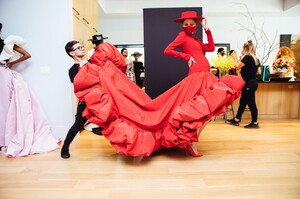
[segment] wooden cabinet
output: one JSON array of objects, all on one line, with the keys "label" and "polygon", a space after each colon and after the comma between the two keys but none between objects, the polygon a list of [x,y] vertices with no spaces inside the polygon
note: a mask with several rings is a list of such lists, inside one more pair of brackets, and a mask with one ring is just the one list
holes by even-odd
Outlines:
[{"label": "wooden cabinet", "polygon": [[[258,89],[256,93],[256,101],[258,109],[258,117],[261,118],[300,118],[300,83],[278,82],[260,82]],[[233,105],[235,112],[237,112],[239,103],[239,99],[237,99]],[[243,115],[243,118],[251,118],[250,111],[246,110]]]},{"label": "wooden cabinet", "polygon": [[99,21],[98,16],[98,10],[99,6],[97,0],[73,0],[73,20],[74,30],[73,34],[74,40],[78,40],[85,47],[85,51],[86,55],[85,59],[87,59],[87,52],[91,49],[93,48],[93,44],[89,41],[88,40],[92,38],[92,36],[96,34],[100,34],[98,31],[98,26]]},{"label": "wooden cabinet", "polygon": [[[93,48],[93,44],[89,41],[88,40],[92,38],[92,36],[96,34],[100,34],[98,31],[99,22],[98,15],[98,10],[99,6],[97,0],[73,0],[73,6],[72,4],[73,10],[73,39],[78,41],[85,47],[85,51],[86,57],[85,55],[84,59],[87,59],[87,55],[89,50]],[[74,94],[73,103],[73,114],[75,115],[76,113],[78,100],[77,99]]]}]

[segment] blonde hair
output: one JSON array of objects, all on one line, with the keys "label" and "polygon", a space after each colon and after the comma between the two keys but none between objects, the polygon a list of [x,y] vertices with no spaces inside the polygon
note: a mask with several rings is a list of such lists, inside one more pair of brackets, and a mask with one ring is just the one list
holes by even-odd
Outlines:
[{"label": "blonde hair", "polygon": [[257,65],[259,65],[259,62],[257,58],[256,57],[256,49],[254,45],[251,40],[247,41],[245,44],[244,42],[243,49],[246,55],[250,55],[254,58],[256,66]]}]

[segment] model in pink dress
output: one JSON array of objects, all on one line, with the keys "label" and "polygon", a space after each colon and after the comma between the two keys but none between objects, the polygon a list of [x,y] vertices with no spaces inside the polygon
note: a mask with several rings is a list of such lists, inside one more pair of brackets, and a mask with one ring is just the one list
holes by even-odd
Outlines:
[{"label": "model in pink dress", "polygon": [[[58,140],[53,136],[49,124],[39,103],[27,84],[19,73],[11,69],[14,64],[30,58],[30,54],[21,47],[25,44],[25,40],[17,36],[9,36],[4,41],[4,45],[0,57],[1,66],[0,70],[0,142],[1,152],[5,153],[8,157],[27,156],[27,155],[46,152],[54,150],[58,148]],[[15,58],[20,53],[22,57]]]}]

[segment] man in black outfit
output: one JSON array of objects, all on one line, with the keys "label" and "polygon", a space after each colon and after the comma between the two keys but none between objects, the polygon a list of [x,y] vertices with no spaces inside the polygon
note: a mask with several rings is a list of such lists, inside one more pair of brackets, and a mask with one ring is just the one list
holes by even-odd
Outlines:
[{"label": "man in black outfit", "polygon": [[[68,158],[70,157],[69,150],[69,146],[73,140],[77,133],[77,132],[82,130],[87,120],[88,119],[84,117],[83,118],[82,113],[86,107],[86,104],[83,102],[78,102],[77,111],[74,124],[72,126],[69,130],[61,150],[61,157],[64,158]],[[65,49],[68,55],[73,58],[74,62],[74,64],[69,70],[69,76],[72,83],[79,70],[79,68],[83,66],[87,61],[83,60],[83,58],[85,55],[84,49],[78,41],[71,41],[66,44]],[[113,47],[111,44],[102,42],[105,37],[104,37],[100,34],[101,35],[96,35],[97,39],[98,40],[102,40],[97,48],[102,49],[101,51],[105,54],[105,50],[103,49],[109,46]],[[114,60],[110,60],[113,62],[116,62],[117,67],[124,73],[126,72],[126,64],[123,58],[121,63],[118,59]],[[92,132],[98,135],[102,135],[102,132],[101,134],[103,128],[99,127],[97,128],[93,128]],[[114,46],[115,50],[114,52],[118,52],[118,51]],[[105,55],[106,59],[110,59],[110,58]]]},{"label": "man in black outfit", "polygon": [[[75,117],[75,121],[74,123],[69,130],[63,144],[61,151],[61,157],[64,158],[68,158],[70,157],[69,148],[70,145],[73,140],[78,132],[82,130],[87,120],[88,119],[84,117],[83,118],[82,113],[87,105],[83,102],[78,101],[77,110]],[[69,56],[73,58],[74,62],[74,65],[69,69],[69,73],[70,81],[73,83],[74,78],[78,72],[80,67],[86,63],[86,61],[82,59],[85,55],[84,49],[78,41],[71,41],[66,44],[65,48],[66,52]]]},{"label": "man in black outfit", "polygon": [[[75,121],[74,123],[69,130],[65,139],[64,142],[63,146],[61,150],[61,157],[64,158],[68,158],[70,157],[69,148],[70,145],[73,140],[78,132],[84,129],[84,126],[88,119],[84,117],[83,118],[82,113],[86,107],[86,103],[78,101],[77,110],[75,117]],[[85,55],[84,49],[78,41],[71,41],[66,44],[65,49],[68,55],[73,58],[74,62],[74,65],[69,69],[69,73],[70,81],[73,83],[74,78],[78,72],[80,67],[82,67],[87,61],[82,59]],[[93,128],[92,132],[98,135],[102,135],[101,132],[102,128],[100,127],[98,128]]]}]

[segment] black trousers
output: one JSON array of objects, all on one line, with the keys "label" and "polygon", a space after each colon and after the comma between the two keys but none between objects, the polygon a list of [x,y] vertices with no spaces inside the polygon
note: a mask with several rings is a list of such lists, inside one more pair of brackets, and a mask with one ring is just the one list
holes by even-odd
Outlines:
[{"label": "black trousers", "polygon": [[141,89],[143,87],[144,79],[140,78],[140,73],[135,73],[135,77],[136,83]]},{"label": "black trousers", "polygon": [[257,122],[258,112],[255,99],[255,93],[258,87],[258,84],[256,79],[254,79],[246,82],[245,86],[243,87],[240,99],[238,111],[236,117],[237,119],[241,120],[243,114],[247,105],[248,105],[250,112],[251,112],[252,122]]},{"label": "black trousers", "polygon": [[66,137],[64,141],[64,147],[69,147],[69,146],[75,137],[78,132],[84,129],[84,126],[87,120],[87,118],[82,116],[82,113],[86,107],[86,104],[83,102],[79,102],[77,106],[77,111],[75,117],[75,121],[74,123],[69,130]]}]

